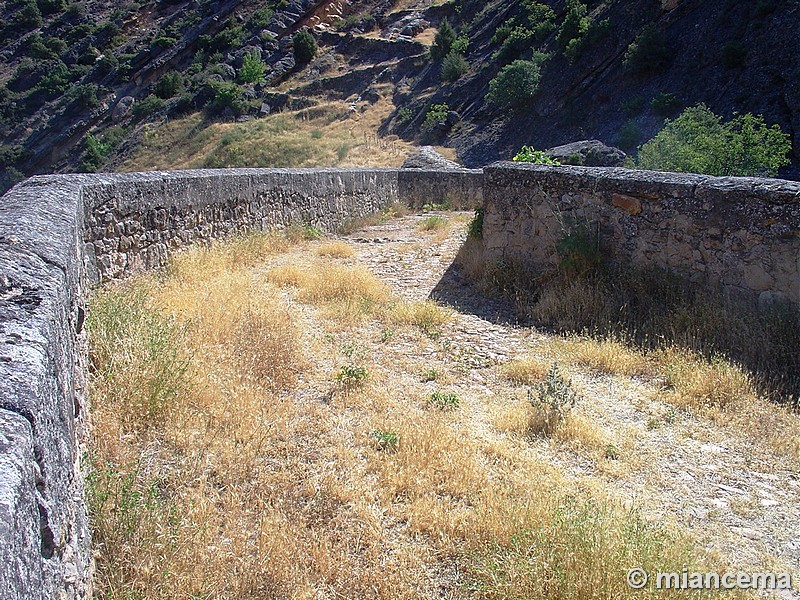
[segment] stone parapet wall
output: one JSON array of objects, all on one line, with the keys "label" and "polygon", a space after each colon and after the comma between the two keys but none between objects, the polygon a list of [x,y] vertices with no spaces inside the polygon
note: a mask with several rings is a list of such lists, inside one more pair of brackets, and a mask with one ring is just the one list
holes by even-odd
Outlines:
[{"label": "stone parapet wall", "polygon": [[83,476],[80,470],[81,441],[85,436],[85,400],[83,334],[85,280],[83,274],[83,226],[81,198],[82,177],[34,178],[21,183],[1,198],[0,211],[0,565],[0,598],[84,598],[90,591],[90,545],[86,507],[83,498]]},{"label": "stone parapet wall", "polygon": [[296,223],[308,224],[325,231],[333,231],[347,223],[377,212],[400,199],[398,187],[398,169],[237,169],[160,172],[105,176],[103,181],[85,186],[87,252],[94,257],[97,273],[93,278],[108,279],[163,265],[171,249],[247,230],[266,230]]},{"label": "stone parapet wall", "polygon": [[[438,198],[443,188],[440,180],[422,173],[419,182],[397,169],[240,169],[116,174],[40,176],[21,182],[0,199],[0,565],[0,598],[4,600],[91,598],[91,547],[81,459],[87,434],[85,298],[89,284],[163,265],[171,249],[247,230],[264,230],[302,222],[329,232],[397,202],[406,202],[406,196]],[[472,174],[468,185],[460,187],[454,175],[444,188],[476,198],[481,179]]]},{"label": "stone parapet wall", "polygon": [[399,191],[403,202],[414,208],[420,208],[428,204],[436,204],[443,205],[456,209],[473,210],[483,205],[483,170],[457,169],[442,170],[428,169],[401,169],[398,178]]},{"label": "stone parapet wall", "polygon": [[540,272],[557,264],[556,244],[570,225],[583,224],[598,232],[602,254],[618,262],[639,267],[661,267],[736,299],[764,305],[784,300],[800,306],[800,183],[773,179],[716,177],[610,168],[560,167],[514,163],[498,163],[485,168],[484,242],[487,261],[515,261]]}]

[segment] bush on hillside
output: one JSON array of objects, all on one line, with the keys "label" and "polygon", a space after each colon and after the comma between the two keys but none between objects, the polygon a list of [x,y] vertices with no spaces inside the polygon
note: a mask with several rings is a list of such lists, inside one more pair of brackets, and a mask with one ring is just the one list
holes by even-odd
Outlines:
[{"label": "bush on hillside", "polygon": [[307,30],[303,30],[296,33],[293,37],[293,45],[295,62],[299,65],[304,65],[308,63],[313,59],[317,52],[318,47],[316,41],[311,33]]},{"label": "bush on hillside", "polygon": [[703,104],[685,109],[674,121],[667,120],[664,129],[641,147],[636,165],[641,168],[665,171],[689,172],[721,176],[775,176],[779,168],[790,162],[787,155],[791,149],[790,136],[783,132],[778,125],[768,126],[762,117],[749,114],[739,115],[726,123]]},{"label": "bush on hillside", "polygon": [[557,36],[557,40],[563,51],[575,40],[581,40],[588,30],[591,20],[588,16],[588,11],[586,5],[579,0],[567,0],[565,17]]},{"label": "bush on hillside", "polygon": [[430,107],[430,108],[426,114],[422,127],[423,131],[429,131],[434,129],[441,123],[446,122],[450,109],[448,104],[437,104]]},{"label": "bush on hillside", "polygon": [[259,51],[255,49],[244,54],[242,68],[239,70],[238,77],[241,83],[263,83],[265,80],[265,73],[266,67],[264,63],[261,59]]},{"label": "bush on hillside", "polygon": [[626,66],[634,72],[642,74],[653,74],[665,70],[671,62],[671,50],[663,33],[649,25],[630,45],[625,55],[624,61]]},{"label": "bush on hillside", "polygon": [[469,64],[461,54],[454,50],[452,50],[445,58],[442,64],[441,73],[442,80],[449,82],[453,82],[457,80],[469,70]]},{"label": "bush on hillside", "polygon": [[495,104],[503,106],[520,106],[532,99],[537,92],[541,77],[541,63],[547,55],[538,55],[534,61],[517,60],[506,66],[499,73],[489,84],[488,100]]},{"label": "bush on hillside", "polygon": [[162,99],[168,99],[173,97],[181,91],[183,90],[184,83],[182,74],[177,71],[171,71],[157,81],[153,88],[153,93],[158,97]]},{"label": "bush on hillside", "polygon": [[454,29],[449,23],[447,19],[444,19],[435,37],[434,42],[430,50],[431,57],[435,60],[442,60],[448,55],[457,39],[457,35]]}]

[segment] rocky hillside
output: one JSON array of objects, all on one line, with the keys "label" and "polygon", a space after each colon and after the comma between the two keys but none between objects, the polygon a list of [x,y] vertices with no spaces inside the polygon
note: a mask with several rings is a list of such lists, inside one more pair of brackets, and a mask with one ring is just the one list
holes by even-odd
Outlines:
[{"label": "rocky hillside", "polygon": [[[3,3],[0,62],[0,167],[3,187],[33,173],[113,169],[137,149],[146,131],[201,111],[203,120],[191,122],[194,134],[217,122],[256,119],[277,111],[298,112],[332,100],[347,101],[351,109],[325,118],[347,120],[382,99],[390,106],[374,134],[454,147],[461,161],[471,167],[511,156],[523,143],[542,148],[593,137],[632,153],[684,107],[703,102],[720,115],[754,112],[793,135],[794,162],[780,174],[789,178],[799,176],[800,149],[794,132],[800,127],[799,44],[800,0],[761,0],[753,2],[684,0],[532,1],[332,0],[189,0],[19,0]],[[521,59],[536,90],[521,98],[503,96],[525,86],[491,84],[503,68]],[[292,36],[304,28],[312,32],[318,48],[312,59],[297,61]],[[435,37],[446,21],[453,26],[452,35]],[[174,166],[166,155],[159,167]]]}]

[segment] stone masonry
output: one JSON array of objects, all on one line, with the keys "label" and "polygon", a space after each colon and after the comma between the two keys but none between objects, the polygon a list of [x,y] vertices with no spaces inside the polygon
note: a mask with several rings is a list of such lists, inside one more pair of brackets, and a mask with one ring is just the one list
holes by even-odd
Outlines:
[{"label": "stone masonry", "polygon": [[[404,199],[401,188],[439,203],[454,183],[431,177],[429,170],[418,171],[422,182],[402,185],[400,169],[239,169],[88,175],[38,176],[20,183],[0,199],[0,566],[0,599],[7,600],[91,598],[91,547],[81,459],[87,434],[86,345],[84,328],[86,291],[92,283],[162,266],[173,249],[247,230],[265,230],[302,222],[329,232]],[[476,203],[480,200],[480,188],[469,193]],[[471,186],[483,183],[473,176]]]},{"label": "stone masonry", "polygon": [[618,168],[559,167],[514,163],[498,163],[485,168],[484,187],[485,200],[484,239],[487,260],[519,261],[535,271],[551,267],[556,261],[555,245],[570,225],[583,224],[599,232],[601,251],[616,261],[640,267],[657,266],[736,299],[764,305],[784,301],[800,305],[800,183],[773,179],[721,177],[631,170]]},{"label": "stone masonry", "polygon": [[697,282],[766,303],[780,298],[800,305],[800,184],[778,180],[723,178],[634,171],[612,168],[554,167],[500,163],[481,171],[413,169],[244,169],[34,177],[19,184],[0,199],[0,566],[0,598],[7,600],[91,598],[91,548],[81,460],[87,433],[85,298],[90,284],[162,265],[173,249],[247,230],[264,230],[300,222],[331,231],[398,201],[414,206],[445,202],[470,209],[484,203],[484,238],[487,260],[516,260],[540,269],[554,262],[554,245],[567,221],[590,223],[599,229],[603,250],[620,260],[672,269]]}]

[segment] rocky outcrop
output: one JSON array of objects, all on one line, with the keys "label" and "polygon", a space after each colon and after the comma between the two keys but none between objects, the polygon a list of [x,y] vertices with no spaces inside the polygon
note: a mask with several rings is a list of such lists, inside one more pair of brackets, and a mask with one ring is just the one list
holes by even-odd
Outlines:
[{"label": "rocky outcrop", "polygon": [[627,157],[626,153],[617,148],[609,146],[598,140],[583,140],[551,148],[545,151],[550,157],[557,160],[563,165],[613,167],[619,167],[623,165]]},{"label": "rocky outcrop", "polygon": [[431,146],[422,146],[414,151],[407,157],[402,166],[403,169],[462,169],[461,165],[448,159],[438,152]]}]

